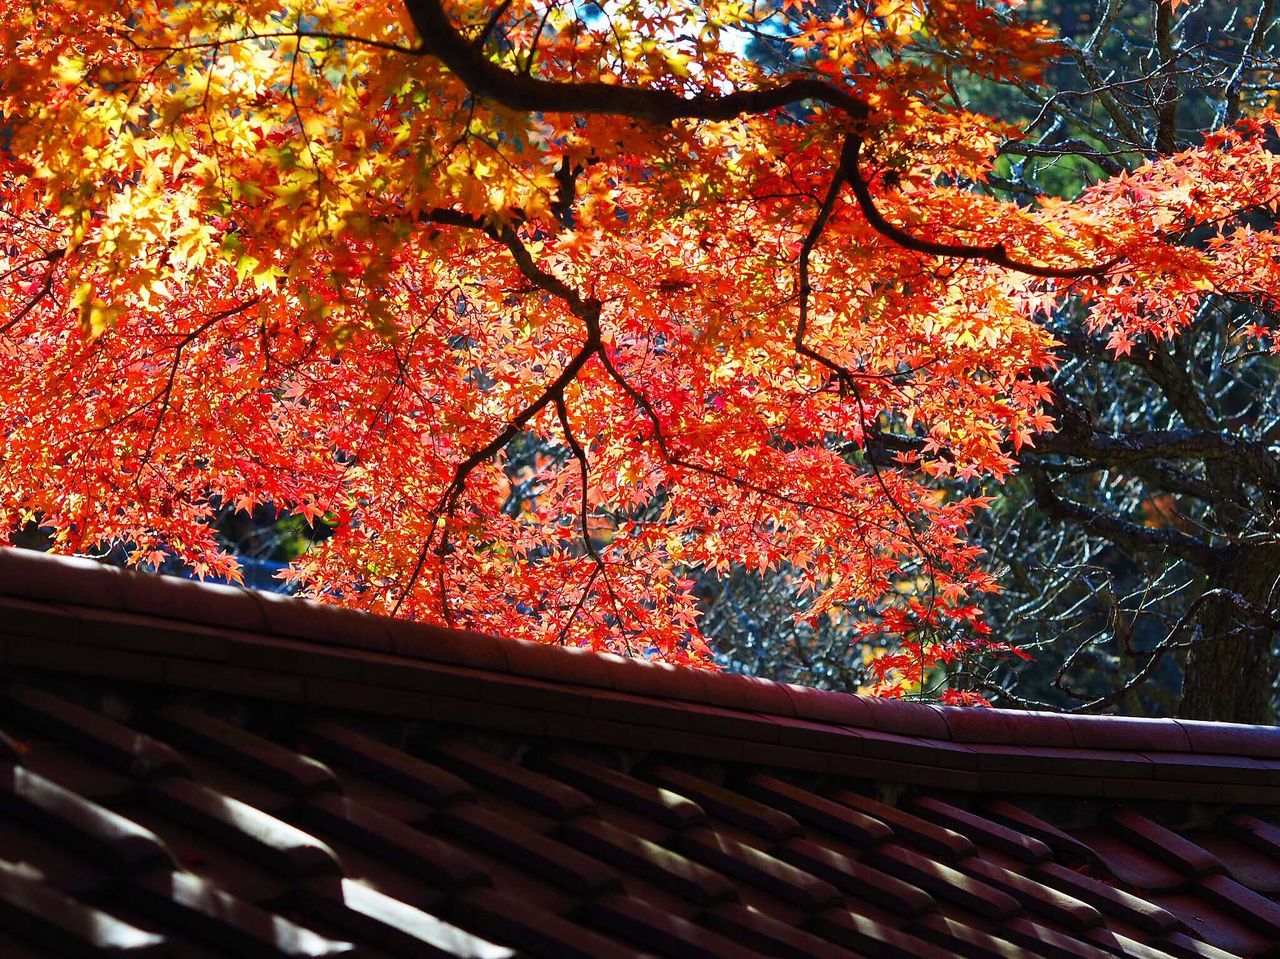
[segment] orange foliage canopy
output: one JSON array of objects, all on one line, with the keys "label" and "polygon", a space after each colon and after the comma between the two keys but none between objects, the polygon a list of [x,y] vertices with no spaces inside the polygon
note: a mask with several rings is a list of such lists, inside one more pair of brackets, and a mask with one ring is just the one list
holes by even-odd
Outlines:
[{"label": "orange foliage canopy", "polygon": [[[1120,352],[1191,323],[1198,301],[1215,288],[1265,298],[1280,288],[1276,234],[1238,227],[1241,212],[1277,205],[1271,115],[1064,201],[1019,207],[981,188],[1010,125],[950,106],[947,72],[1033,81],[1051,44],[1044,27],[1015,20],[1007,4],[962,0],[862,0],[834,20],[809,14],[805,0],[758,6],[724,0],[580,5],[560,0],[155,0],[0,0],[0,478],[0,528],[43,523],[63,551],[126,542],[140,565],[174,554],[201,574],[237,575],[209,523],[217,510],[266,504],[332,525],[332,535],[297,561],[290,575],[329,601],[494,632],[709,666],[688,571],[786,567],[810,601],[802,616],[846,607],[906,647],[881,661],[891,689],[913,688],[925,669],[988,644],[975,599],[995,585],[964,531],[988,500],[943,489],[942,481],[1005,477],[1019,447],[1047,428],[1054,341],[1037,320],[1072,296],[1087,303]],[[786,37],[799,56],[796,74],[772,74],[742,53],[752,33]],[[546,451],[514,496],[511,442],[535,437]]]}]

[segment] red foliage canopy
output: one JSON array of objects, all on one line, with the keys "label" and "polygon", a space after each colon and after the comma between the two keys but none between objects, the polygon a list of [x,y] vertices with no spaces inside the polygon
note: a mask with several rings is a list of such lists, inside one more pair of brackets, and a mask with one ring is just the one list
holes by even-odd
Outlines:
[{"label": "red foliage canopy", "polygon": [[[1086,302],[1118,352],[1185,326],[1208,290],[1265,298],[1280,288],[1277,234],[1240,225],[1247,212],[1277,209],[1271,114],[1063,201],[1018,206],[983,187],[998,146],[1018,130],[950,105],[949,75],[1034,79],[1050,43],[1046,29],[979,0],[866,0],[827,20],[796,0],[771,9],[727,1],[580,5],[554,0],[157,1],[3,0],[0,4],[0,412],[7,438],[0,470],[0,527],[39,521],[67,552],[122,541],[140,565],[174,554],[200,574],[237,575],[209,523],[216,512],[268,503],[333,528],[289,575],[332,601],[483,630],[707,665],[689,570],[786,567],[811,598],[805,616],[845,607],[904,648],[883,660],[887,689],[909,689],[931,667],[988,647],[976,597],[995,586],[964,530],[986,501],[940,481],[1005,477],[1018,448],[1046,428],[1054,342],[1039,320],[1070,296]],[[783,36],[797,53],[794,74],[776,75],[742,54],[746,38]],[[536,442],[541,455],[517,465],[512,451]]]}]

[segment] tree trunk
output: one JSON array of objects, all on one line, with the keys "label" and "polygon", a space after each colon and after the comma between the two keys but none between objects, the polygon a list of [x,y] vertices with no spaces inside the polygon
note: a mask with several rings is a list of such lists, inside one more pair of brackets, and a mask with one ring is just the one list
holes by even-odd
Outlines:
[{"label": "tree trunk", "polygon": [[[1187,656],[1178,714],[1182,718],[1271,725],[1276,719],[1273,703],[1278,666],[1275,650],[1278,631],[1250,620],[1236,604],[1224,598],[1207,601],[1198,619],[1203,632]],[[1240,595],[1261,613],[1274,615],[1280,577],[1280,547],[1240,547],[1228,554],[1210,581],[1208,587],[1229,590]]]}]

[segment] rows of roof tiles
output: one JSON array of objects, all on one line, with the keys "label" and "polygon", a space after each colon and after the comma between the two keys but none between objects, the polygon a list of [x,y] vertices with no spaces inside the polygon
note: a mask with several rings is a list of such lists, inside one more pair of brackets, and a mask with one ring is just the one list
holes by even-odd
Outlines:
[{"label": "rows of roof tiles", "polygon": [[48,677],[9,683],[0,695],[0,952],[6,956],[442,956],[564,959],[820,957],[1102,959],[1215,959],[1280,956],[1280,830],[1257,809],[1210,807],[1174,823],[1166,810],[1100,801],[1051,807],[1002,797],[962,797],[939,790],[886,790],[863,778],[795,775],[754,764],[701,762],[648,749],[585,751],[556,740],[499,736],[434,724],[412,723],[122,687],[123,693]]},{"label": "rows of roof tiles", "polygon": [[344,611],[296,599],[129,572],[87,561],[0,548],[0,659],[8,668],[46,668],[202,690],[221,690],[319,708],[353,706],[396,715],[605,744],[625,745],[642,729],[646,738],[669,752],[838,774],[854,773],[912,784],[991,792],[1159,799],[1174,791],[1190,801],[1280,804],[1280,729],[1168,720],[1147,720],[953,708],[868,698],[452,631]]}]

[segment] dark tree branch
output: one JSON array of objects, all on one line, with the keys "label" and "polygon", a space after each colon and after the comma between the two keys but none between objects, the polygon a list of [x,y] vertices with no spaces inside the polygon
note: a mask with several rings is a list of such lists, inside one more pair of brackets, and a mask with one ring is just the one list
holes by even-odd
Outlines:
[{"label": "dark tree branch", "polygon": [[603,565],[602,559],[591,539],[588,522],[589,516],[589,499],[588,495],[589,473],[589,462],[585,451],[572,431],[567,409],[563,396],[557,395],[555,399],[555,407],[565,440],[579,465],[581,486],[579,508],[579,519],[581,535],[585,550],[595,563]]},{"label": "dark tree branch", "polygon": [[1064,412],[1059,418],[1060,432],[1042,434],[1038,437],[1036,455],[1053,454],[1083,459],[1100,466],[1139,466],[1158,460],[1192,460],[1197,461],[1230,460],[1251,472],[1255,478],[1270,489],[1280,491],[1280,461],[1265,445],[1226,433],[1200,429],[1181,429],[1112,434],[1096,431],[1083,405],[1059,395],[1058,406]]},{"label": "dark tree branch", "polygon": [[[420,220],[478,231],[504,245],[521,273],[537,287],[561,300],[571,312],[584,323],[585,339],[556,378],[533,400],[515,414],[489,442],[474,450],[456,466],[453,479],[443,492],[434,512],[442,530],[453,515],[465,489],[467,480],[473,471],[504,448],[544,409],[563,398],[563,391],[575,379],[593,355],[602,355],[600,317],[603,306],[601,300],[585,297],[562,280],[538,265],[513,229],[495,227],[477,218],[448,209],[441,209],[422,213]],[[420,550],[411,573],[391,611],[396,615],[419,578],[430,554],[435,532],[434,527]]]},{"label": "dark tree branch", "polygon": [[[581,609],[590,585],[594,581],[595,573],[603,574],[605,587],[620,623],[623,619],[621,603],[611,583],[604,559],[591,539],[589,524],[589,489],[590,473],[589,462],[586,452],[572,430],[564,397],[562,393],[555,396],[555,406],[565,439],[573,456],[579,464],[580,481],[579,514],[580,531],[585,550],[594,563],[595,569],[581,599],[575,608],[573,616]],[[561,640],[566,635],[572,622],[572,617],[560,632]]]},{"label": "dark tree branch", "polygon": [[511,109],[535,112],[622,116],[666,125],[680,119],[727,120],[743,114],[759,114],[808,101],[824,103],[845,113],[856,131],[846,138],[829,198],[832,205],[842,182],[848,182],[866,219],[876,231],[902,246],[929,255],[983,260],[998,266],[1044,278],[1071,279],[1105,274],[1120,258],[1096,265],[1066,268],[1025,262],[1009,255],[1002,243],[982,246],[924,241],[888,221],[877,209],[869,187],[857,165],[863,140],[856,132],[871,115],[866,103],[838,86],[813,78],[793,79],[775,87],[718,94],[702,93],[687,97],[670,91],[586,81],[564,82],[545,80],[505,69],[495,63],[460,33],[438,0],[404,0],[421,41],[420,52],[438,59],[476,95],[492,99]]},{"label": "dark tree branch", "polygon": [[15,267],[6,273],[5,278],[13,273],[39,262],[48,262],[40,287],[20,310],[0,327],[0,333],[7,332],[18,324],[43,300],[51,294],[57,265],[64,257],[66,252],[64,248],[56,248],[43,255],[32,259]]},{"label": "dark tree branch", "polygon": [[564,228],[572,228],[574,221],[574,209],[577,199],[577,180],[584,168],[580,165],[573,165],[566,156],[556,169],[557,192],[551,206],[551,211]]},{"label": "dark tree branch", "polygon": [[1131,354],[1134,362],[1159,386],[1187,425],[1193,429],[1206,430],[1217,429],[1219,425],[1204,397],[1204,392],[1194,381],[1192,373],[1185,364],[1180,364],[1162,343],[1151,343],[1146,349],[1136,350]]},{"label": "dark tree branch", "polygon": [[834,373],[842,390],[851,389],[854,383],[854,373],[808,346],[805,341],[809,318],[809,302],[812,291],[810,272],[810,257],[820,239],[837,201],[843,185],[843,176],[838,170],[833,177],[816,216],[802,243],[798,258],[798,282],[799,318],[793,340],[796,351]]},{"label": "dark tree branch", "polygon": [[511,6],[512,0],[502,0],[492,12],[480,34],[473,43],[478,50],[483,50],[491,34],[503,16]]},{"label": "dark tree branch", "polygon": [[1103,152],[1085,141],[1073,137],[1048,145],[1040,145],[1017,142],[1005,144],[1000,149],[1000,153],[1025,157],[1056,159],[1069,156],[1079,157],[1090,161],[1111,177],[1124,171],[1125,165],[1115,157],[1123,154],[1119,151]]},{"label": "dark tree branch", "polygon": [[[1238,593],[1224,588],[1208,589],[1194,600],[1164,638],[1152,649],[1143,654],[1127,647],[1126,652],[1133,656],[1147,656],[1144,665],[1120,686],[1108,693],[1079,704],[1070,711],[1083,712],[1105,709],[1114,705],[1130,692],[1145,684],[1167,654],[1176,650],[1203,646],[1235,638],[1231,632],[1206,636],[1200,624],[1194,622],[1205,605],[1216,600],[1228,602],[1234,607],[1241,618],[1256,626],[1274,631],[1280,631],[1280,617],[1259,608]],[[1071,698],[1080,699],[1086,698],[1066,684],[1065,676],[1086,649],[1094,643],[1092,639],[1081,644],[1065,659],[1052,684]],[[1182,642],[1178,638],[1188,627],[1192,627],[1192,637]]]},{"label": "dark tree branch", "polygon": [[1007,269],[1042,278],[1074,279],[1103,275],[1121,259],[1115,258],[1097,265],[1063,268],[1025,262],[1010,256],[1002,243],[980,246],[930,241],[919,238],[887,220],[876,206],[869,185],[862,175],[858,164],[863,140],[857,136],[848,136],[842,149],[840,169],[843,178],[849,183],[863,215],[875,230],[905,248],[927,255],[982,260]]},{"label": "dark tree branch", "polygon": [[591,82],[561,82],[545,80],[499,67],[460,33],[438,0],[404,0],[421,42],[418,52],[438,59],[474,93],[514,110],[582,115],[613,115],[665,124],[684,119],[727,120],[745,114],[759,114],[807,101],[821,102],[840,110],[856,122],[864,121],[870,112],[864,102],[847,91],[818,79],[794,79],[776,87],[723,94],[697,94],[688,98],[670,91]]},{"label": "dark tree branch", "polygon": [[1164,155],[1172,154],[1176,149],[1179,94],[1176,72],[1176,56],[1173,41],[1173,4],[1165,0],[1151,0],[1155,16],[1155,34],[1156,52],[1159,59],[1155,104],[1157,121],[1154,143],[1157,152]]},{"label": "dark tree branch", "polygon": [[1023,463],[1024,471],[1031,481],[1037,505],[1052,519],[1074,523],[1124,548],[1135,551],[1165,550],[1203,569],[1210,568],[1218,554],[1217,550],[1198,538],[1175,529],[1163,528],[1148,528],[1065,499],[1054,489],[1042,466],[1032,463]]}]

